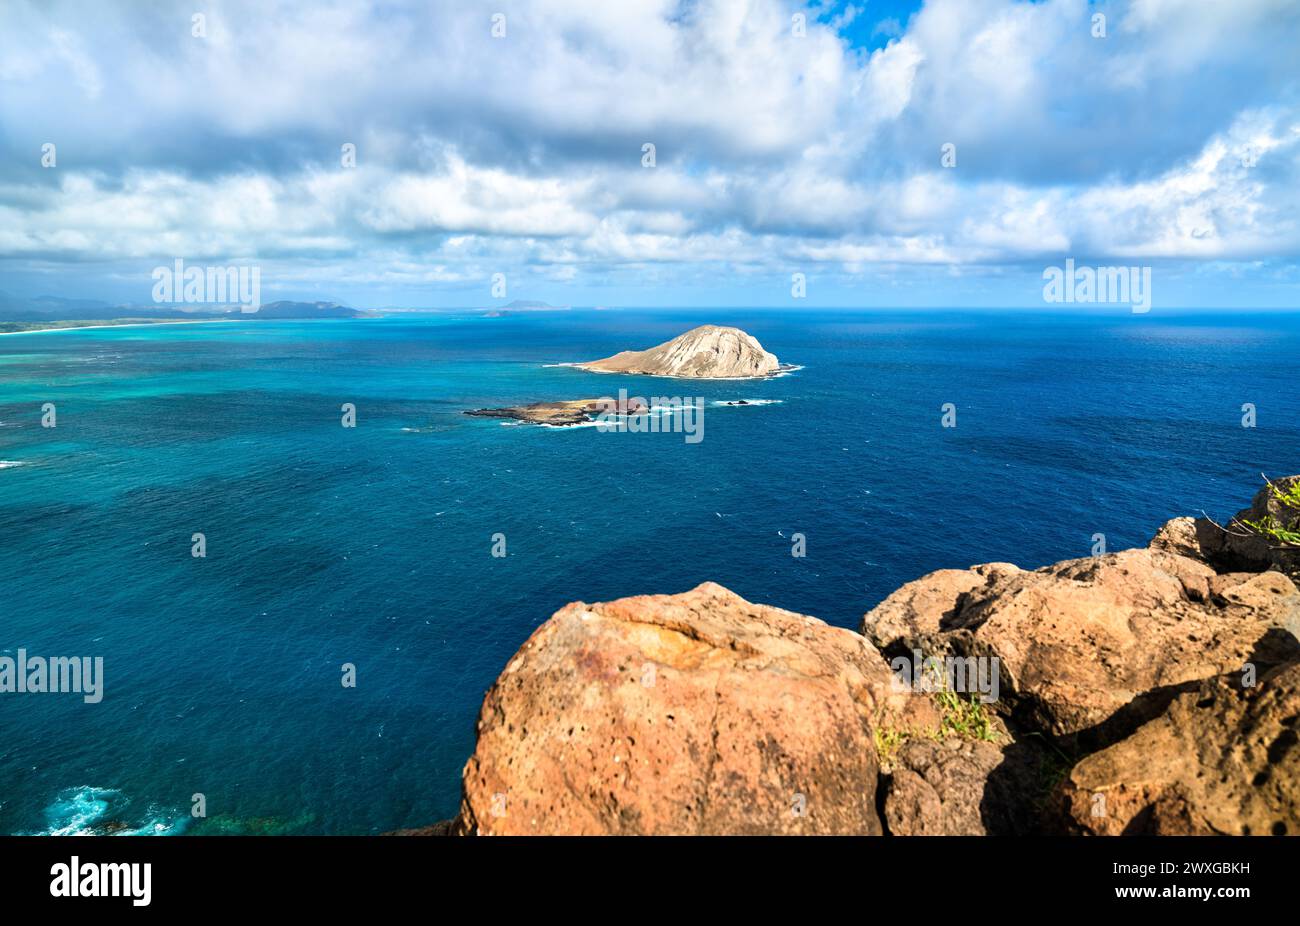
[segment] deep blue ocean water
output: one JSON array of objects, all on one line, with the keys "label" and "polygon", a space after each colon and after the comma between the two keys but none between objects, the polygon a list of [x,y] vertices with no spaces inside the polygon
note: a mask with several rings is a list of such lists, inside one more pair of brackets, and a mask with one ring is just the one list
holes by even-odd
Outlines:
[{"label": "deep blue ocean water", "polygon": [[[429,823],[453,815],[483,693],[530,632],[565,602],[687,589],[713,579],[743,595],[849,627],[896,586],[934,569],[1002,559],[1030,567],[1091,553],[1095,532],[1113,549],[1143,544],[1165,519],[1182,514],[1230,515],[1270,476],[1300,473],[1300,314],[1065,315],[1036,312],[725,311],[565,312],[487,319],[469,315],[126,328],[0,337],[0,654],[103,656],[105,699],[91,706],[74,694],[0,694],[0,833],[71,831],[369,833]],[[703,322],[740,325],[798,371],[769,381],[699,383],[593,374],[547,365],[653,345]],[[463,416],[465,408],[608,394],[624,385],[632,395],[773,400],[748,407],[706,406],[704,439],[511,425]],[[342,403],[357,405],[357,428],[340,427]],[[208,818],[190,820],[193,794],[205,794]],[[39,426],[44,402],[56,403],[57,428]],[[190,556],[192,533],[206,534],[208,557]],[[941,428],[941,405],[957,406],[957,428]],[[1257,406],[1257,428],[1241,427],[1243,403]],[[357,687],[340,685],[342,663],[357,666]],[[492,534],[506,534],[507,557],[491,557]],[[791,557],[793,533],[806,535],[807,557]]]}]

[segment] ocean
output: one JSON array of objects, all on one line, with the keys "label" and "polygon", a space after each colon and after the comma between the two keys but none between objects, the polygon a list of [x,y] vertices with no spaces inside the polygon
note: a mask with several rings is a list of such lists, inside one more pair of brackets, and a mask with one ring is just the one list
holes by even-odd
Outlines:
[{"label": "ocean", "polygon": [[[1143,544],[1167,518],[1190,513],[1229,517],[1270,477],[1300,473],[1300,314],[1223,312],[799,311],[729,309],[528,313],[497,318],[450,314],[329,321],[246,321],[0,336],[0,656],[102,656],[104,700],[88,705],[79,694],[0,693],[0,833],[377,833],[452,817],[482,695],[531,631],[566,602],[683,591],[711,579],[742,595],[849,627],[897,586],[934,569],[1006,560],[1029,568],[1092,553],[1099,533],[1111,551]],[[600,375],[552,365],[651,346],[704,322],[741,326],[797,370],[769,380],[699,382]],[[631,395],[700,397],[705,403],[703,439],[691,444],[678,433],[604,433],[594,428],[553,429],[464,416],[464,409],[610,394],[625,386]],[[44,404],[54,403],[57,427],[41,427]],[[345,402],[356,406],[356,427],[341,426]],[[204,534],[206,557],[191,556],[195,533]],[[355,667],[355,688],[341,684],[345,663]],[[956,427],[942,427],[945,404],[955,407]],[[792,556],[794,534],[803,534],[806,556]],[[1245,404],[1254,406],[1255,427],[1242,427]],[[200,794],[207,816],[190,816]]]}]

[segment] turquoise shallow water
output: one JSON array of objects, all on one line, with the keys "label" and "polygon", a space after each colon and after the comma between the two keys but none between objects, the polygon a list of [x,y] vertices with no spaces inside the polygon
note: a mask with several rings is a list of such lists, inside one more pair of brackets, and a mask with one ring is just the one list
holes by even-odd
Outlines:
[{"label": "turquoise shallow water", "polygon": [[[0,832],[374,832],[427,823],[453,814],[481,694],[534,627],[567,601],[684,589],[714,579],[744,595],[849,626],[897,585],[933,569],[1001,559],[1031,566],[1089,553],[1096,531],[1115,549],[1143,543],[1165,518],[1184,513],[1231,514],[1270,475],[1300,472],[1300,392],[1294,387],[1300,315],[1067,316],[1036,313],[728,312],[561,313],[493,319],[448,316],[109,329],[0,338],[0,654],[102,655],[106,695],[93,706],[72,695],[0,693]],[[641,377],[615,378],[547,365],[658,343],[702,321],[740,325],[800,371],[768,381],[684,384]],[[633,395],[700,395],[709,403],[745,398],[772,402],[748,407],[706,406],[704,439],[513,426],[463,416],[464,408],[604,394],[626,385]],[[940,428],[942,403],[957,405],[958,428]],[[206,795],[208,818],[189,819],[192,794]],[[358,428],[339,426],[343,402],[356,403]],[[807,558],[791,558],[791,533],[807,535]],[[58,427],[39,427],[44,402],[56,403]],[[206,534],[208,557],[190,557],[192,533]],[[1258,428],[1240,427],[1244,402],[1257,405]],[[342,663],[357,665],[357,688],[340,686]],[[508,557],[489,555],[496,532],[506,534]]]}]

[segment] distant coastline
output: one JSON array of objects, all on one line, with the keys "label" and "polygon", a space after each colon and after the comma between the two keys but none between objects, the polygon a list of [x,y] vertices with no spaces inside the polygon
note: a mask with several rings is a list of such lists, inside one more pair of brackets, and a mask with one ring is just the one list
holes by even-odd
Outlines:
[{"label": "distant coastline", "polygon": [[48,327],[51,322],[0,322],[0,327],[29,324],[43,326],[0,331],[0,336],[37,334],[63,331],[171,325],[221,323],[235,321],[235,319],[223,318],[207,319],[177,319],[156,321],[137,319],[124,320],[120,322],[96,320],[92,323],[67,322],[62,324],[56,323],[57,327]]},{"label": "distant coastline", "polygon": [[382,317],[381,313],[357,309],[334,302],[304,302],[283,300],[262,304],[252,311],[231,311],[229,307],[207,305],[184,311],[168,306],[147,307],[128,305],[110,306],[104,303],[84,302],[79,304],[58,297],[16,298],[0,291],[0,334],[23,334],[82,329],[127,327],[166,324],[186,324],[214,321],[251,321],[274,320],[370,318]]}]

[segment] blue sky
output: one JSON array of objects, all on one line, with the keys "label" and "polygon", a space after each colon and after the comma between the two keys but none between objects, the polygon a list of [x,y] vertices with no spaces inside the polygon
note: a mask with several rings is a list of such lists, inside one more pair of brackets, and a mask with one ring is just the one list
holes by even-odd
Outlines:
[{"label": "blue sky", "polygon": [[[152,268],[181,258],[190,264],[260,266],[263,298],[334,299],[363,307],[490,305],[519,298],[578,305],[792,305],[791,274],[805,274],[808,306],[1042,306],[1042,270],[1065,263],[1152,267],[1154,306],[1297,307],[1300,278],[1300,5],[1292,0],[1134,0],[1130,2],[954,0],[789,3],[781,0],[491,0],[487,2],[199,2],[204,34],[196,36],[190,8],[111,2],[4,3],[0,18],[0,291],[149,302]],[[490,294],[496,273],[506,275],[506,298]],[[495,12],[505,14],[505,36],[491,35]],[[356,166],[342,164],[343,145],[356,145]],[[55,166],[41,165],[45,144],[55,144]],[[643,165],[644,144],[655,144],[655,166]],[[940,160],[945,144],[955,145],[955,165]]]}]

